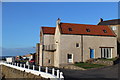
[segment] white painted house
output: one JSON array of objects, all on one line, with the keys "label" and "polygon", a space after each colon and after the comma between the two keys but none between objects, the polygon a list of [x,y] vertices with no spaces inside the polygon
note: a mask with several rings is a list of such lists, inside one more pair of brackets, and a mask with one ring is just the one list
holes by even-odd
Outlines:
[{"label": "white painted house", "polygon": [[13,57],[7,57],[6,60],[6,62],[14,62],[15,60],[15,58]]}]

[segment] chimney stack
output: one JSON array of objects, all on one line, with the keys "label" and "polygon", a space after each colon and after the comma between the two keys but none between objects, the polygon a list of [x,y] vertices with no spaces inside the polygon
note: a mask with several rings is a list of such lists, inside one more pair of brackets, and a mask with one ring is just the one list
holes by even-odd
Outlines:
[{"label": "chimney stack", "polygon": [[58,24],[56,25],[59,25],[61,20],[59,19],[61,18],[58,18],[56,23]]},{"label": "chimney stack", "polygon": [[103,20],[101,17],[99,22],[102,22]]}]

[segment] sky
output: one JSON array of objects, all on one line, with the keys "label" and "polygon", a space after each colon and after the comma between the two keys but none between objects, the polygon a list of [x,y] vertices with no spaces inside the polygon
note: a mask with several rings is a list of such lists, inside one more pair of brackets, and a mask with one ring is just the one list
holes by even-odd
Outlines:
[{"label": "sky", "polygon": [[40,37],[40,27],[43,26],[55,27],[57,18],[61,18],[61,22],[73,23],[84,24],[92,24],[96,25],[99,21],[100,18],[102,18],[105,20],[109,20],[118,18],[118,3],[116,2],[3,2],[2,7],[2,46],[0,46],[3,52],[2,53],[3,56],[13,56],[26,54],[30,53],[35,52],[35,49],[36,43],[39,43]]}]

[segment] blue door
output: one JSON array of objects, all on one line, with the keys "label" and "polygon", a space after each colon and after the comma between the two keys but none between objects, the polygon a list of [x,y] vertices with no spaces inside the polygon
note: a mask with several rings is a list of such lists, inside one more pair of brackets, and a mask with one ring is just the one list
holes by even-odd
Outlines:
[{"label": "blue door", "polygon": [[90,58],[94,58],[94,49],[90,49]]}]

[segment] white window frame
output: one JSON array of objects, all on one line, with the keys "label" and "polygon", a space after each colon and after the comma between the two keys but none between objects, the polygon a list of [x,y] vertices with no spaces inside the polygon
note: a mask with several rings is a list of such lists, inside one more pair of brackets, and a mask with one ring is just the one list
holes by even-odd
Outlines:
[{"label": "white window frame", "polygon": [[117,29],[116,26],[112,26],[112,30],[116,30]]},{"label": "white window frame", "polygon": [[[111,59],[112,58],[112,48],[101,48],[101,58]],[[107,57],[107,50],[109,50],[110,49],[111,50],[110,52],[110,54],[108,54],[108,57]],[[106,50],[104,51],[104,50]],[[109,53],[109,52],[108,52]],[[104,55],[105,55],[105,56]],[[110,56],[109,56],[110,55]]]},{"label": "white window frame", "polygon": [[112,47],[111,49],[111,59],[112,57]]},{"label": "white window frame", "polygon": [[72,61],[70,62],[69,62],[68,58],[68,53],[67,55],[67,63],[72,63],[73,63],[73,54],[72,54],[69,53],[71,55],[72,55]]}]

